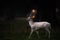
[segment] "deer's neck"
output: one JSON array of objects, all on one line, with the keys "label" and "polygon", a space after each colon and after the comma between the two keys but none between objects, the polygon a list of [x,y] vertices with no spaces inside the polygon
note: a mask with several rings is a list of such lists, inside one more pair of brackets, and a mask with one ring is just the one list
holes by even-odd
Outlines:
[{"label": "deer's neck", "polygon": [[32,24],[33,26],[33,21],[31,19],[29,22],[30,27]]}]

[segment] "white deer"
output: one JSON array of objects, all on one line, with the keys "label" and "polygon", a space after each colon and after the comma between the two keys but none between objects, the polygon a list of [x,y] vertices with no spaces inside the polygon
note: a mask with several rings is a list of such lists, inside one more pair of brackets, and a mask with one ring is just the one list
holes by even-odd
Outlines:
[{"label": "white deer", "polygon": [[51,29],[51,24],[48,22],[33,22],[32,17],[30,15],[27,19],[30,27],[31,27],[31,32],[29,36],[29,40],[33,32],[36,31],[37,35],[38,35],[38,39],[39,38],[39,34],[38,31],[35,30],[41,29],[39,28],[44,28],[49,34],[48,38],[49,37],[50,39],[50,30],[48,29]]}]

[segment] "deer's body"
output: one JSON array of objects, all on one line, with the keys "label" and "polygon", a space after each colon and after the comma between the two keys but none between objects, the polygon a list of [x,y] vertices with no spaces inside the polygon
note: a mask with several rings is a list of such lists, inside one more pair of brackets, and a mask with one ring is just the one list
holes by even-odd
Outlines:
[{"label": "deer's body", "polygon": [[[40,28],[44,28],[49,34],[49,39],[50,37],[50,30],[48,29],[51,29],[51,24],[48,22],[32,22],[34,21],[30,18],[32,17],[28,17],[27,19],[29,23],[29,25],[31,28],[31,32],[29,38],[30,38],[33,32],[34,31],[40,29]],[[39,38],[38,31],[36,31],[36,32]]]},{"label": "deer's body", "polygon": [[[40,28],[49,28],[50,24],[51,23],[45,22],[37,22],[29,21],[29,26],[30,24],[31,28],[35,28],[34,27],[39,29]],[[37,30],[37,29],[36,28],[36,30]]]}]

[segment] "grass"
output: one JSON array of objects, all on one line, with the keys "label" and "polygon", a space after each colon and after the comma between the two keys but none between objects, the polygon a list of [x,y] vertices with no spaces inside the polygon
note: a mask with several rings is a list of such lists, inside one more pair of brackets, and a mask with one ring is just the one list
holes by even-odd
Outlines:
[{"label": "grass", "polygon": [[[47,31],[43,30],[39,30],[39,34],[40,38],[38,38],[36,33],[34,32],[31,37],[32,38],[28,39],[28,37],[30,33],[30,28],[27,21],[25,20],[14,20],[16,21],[8,22],[10,21],[7,22],[3,21],[5,22],[0,22],[1,23],[1,27],[4,27],[2,28],[3,30],[1,33],[1,35],[5,36],[3,38],[4,40],[49,40],[48,37],[48,33],[46,34],[44,33]],[[59,40],[59,38],[60,32],[55,30],[57,29],[55,28],[54,27],[52,32],[51,30],[51,38],[49,39],[54,40]],[[2,35],[2,33],[3,33],[3,34]]]}]

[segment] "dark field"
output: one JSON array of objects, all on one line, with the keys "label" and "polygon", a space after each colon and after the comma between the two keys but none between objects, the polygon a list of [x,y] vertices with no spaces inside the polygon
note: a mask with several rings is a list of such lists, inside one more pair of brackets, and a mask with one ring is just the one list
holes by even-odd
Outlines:
[{"label": "dark field", "polygon": [[[1,32],[0,36],[1,34],[1,38],[0,39],[2,40],[49,40],[48,37],[48,32],[46,35],[46,31],[41,29],[40,31],[39,29],[39,34],[40,38],[38,38],[36,33],[34,32],[31,37],[32,38],[28,39],[28,37],[30,33],[30,28],[27,21],[24,19],[19,20],[10,21],[6,22],[4,21],[2,22],[1,20],[0,24],[1,28],[0,27],[1,31],[0,34]],[[50,40],[59,40],[60,34],[59,28],[56,27],[58,26],[54,27],[53,27],[51,31],[51,36]]]}]

